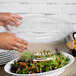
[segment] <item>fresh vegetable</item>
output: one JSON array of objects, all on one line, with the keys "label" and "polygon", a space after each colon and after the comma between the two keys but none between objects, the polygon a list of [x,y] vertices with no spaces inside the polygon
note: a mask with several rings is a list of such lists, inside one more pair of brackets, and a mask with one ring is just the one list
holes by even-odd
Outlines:
[{"label": "fresh vegetable", "polygon": [[[68,56],[67,58],[64,54],[65,53],[60,53],[56,48],[56,51],[48,51],[44,50],[37,53],[35,53],[25,52],[22,57],[18,60],[16,62],[16,59],[12,65],[11,63],[11,67],[10,71],[14,73],[21,74],[32,74],[44,72],[51,71],[62,67],[68,64],[70,60]],[[50,58],[51,56],[52,60],[40,61],[34,61],[34,59],[38,59],[39,58],[43,59]]]}]

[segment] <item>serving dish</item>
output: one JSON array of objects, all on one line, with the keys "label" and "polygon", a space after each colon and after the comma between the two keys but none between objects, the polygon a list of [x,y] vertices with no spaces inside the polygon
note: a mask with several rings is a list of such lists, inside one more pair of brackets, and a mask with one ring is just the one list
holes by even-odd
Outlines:
[{"label": "serving dish", "polygon": [[20,59],[18,58],[13,60],[9,62],[5,65],[4,70],[8,73],[14,76],[57,76],[62,73],[65,69],[66,68],[71,65],[74,61],[74,57],[71,55],[67,53],[64,53],[64,55],[69,57],[70,60],[68,64],[58,69],[46,72],[39,73],[33,74],[19,74],[13,73],[10,71],[11,67],[11,65],[14,61]]}]

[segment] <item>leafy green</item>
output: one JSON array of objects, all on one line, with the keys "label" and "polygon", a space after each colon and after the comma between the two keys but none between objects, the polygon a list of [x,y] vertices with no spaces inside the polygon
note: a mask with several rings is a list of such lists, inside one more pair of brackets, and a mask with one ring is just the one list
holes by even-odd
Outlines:
[{"label": "leafy green", "polygon": [[[44,49],[43,53],[44,51],[44,55],[41,51],[41,56],[35,55],[30,52],[29,51],[24,53],[22,57],[18,60],[16,62],[16,59],[12,65],[11,63],[11,70],[10,68],[11,72],[19,74],[29,74],[38,73],[45,72],[57,69],[62,67],[68,64],[70,60],[68,56],[67,58],[64,54],[65,53],[56,53],[56,52],[52,54],[51,53],[50,51],[45,51]],[[52,56],[52,60],[44,61],[33,61],[33,59],[42,57],[44,60],[46,56],[46,58],[50,57],[49,54],[53,55]]]},{"label": "leafy green", "polygon": [[28,51],[26,52],[22,55],[21,59],[24,59],[26,61],[30,59],[32,60],[33,58],[33,56],[31,52]]}]

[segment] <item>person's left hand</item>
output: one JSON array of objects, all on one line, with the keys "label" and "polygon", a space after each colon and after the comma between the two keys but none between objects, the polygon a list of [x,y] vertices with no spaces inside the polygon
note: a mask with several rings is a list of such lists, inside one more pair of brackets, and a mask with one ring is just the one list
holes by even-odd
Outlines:
[{"label": "person's left hand", "polygon": [[[20,24],[22,24],[19,20],[22,20],[22,17],[16,14],[12,14],[12,13],[0,13],[0,25],[3,26],[6,28],[6,30],[9,30],[9,28],[7,27],[7,25],[11,25],[11,26],[19,26]],[[18,19],[20,19],[18,20]]]}]

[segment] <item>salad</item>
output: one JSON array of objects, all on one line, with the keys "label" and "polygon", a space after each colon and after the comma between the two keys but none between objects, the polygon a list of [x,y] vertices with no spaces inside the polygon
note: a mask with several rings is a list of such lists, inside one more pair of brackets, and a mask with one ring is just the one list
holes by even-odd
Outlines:
[{"label": "salad", "polygon": [[[65,53],[60,53],[57,49],[54,51],[48,51],[44,50],[36,53],[26,52],[24,53],[20,59],[16,60],[15,60],[13,64],[11,64],[11,69],[9,70],[13,73],[20,74],[32,74],[45,72],[54,70],[62,67],[68,64],[70,60],[68,56],[67,58],[64,54]],[[47,61],[48,58],[52,58],[48,60]],[[40,60],[42,61],[39,61]]]}]

